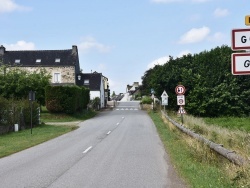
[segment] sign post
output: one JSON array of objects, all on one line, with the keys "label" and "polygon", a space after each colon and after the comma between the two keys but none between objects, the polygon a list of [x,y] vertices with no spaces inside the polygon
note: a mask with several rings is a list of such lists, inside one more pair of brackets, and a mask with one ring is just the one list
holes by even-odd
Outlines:
[{"label": "sign post", "polygon": [[177,95],[177,105],[181,106],[180,107],[178,111],[179,114],[181,114],[181,119],[183,125],[183,114],[187,113],[186,112],[184,109],[183,105],[185,105],[185,98],[184,94],[186,90],[184,86],[182,85],[177,85],[175,89],[175,91]]},{"label": "sign post", "polygon": [[33,116],[32,118],[33,105],[33,101],[35,101],[35,92],[31,90],[29,93],[30,108],[31,109],[30,116],[31,120],[30,118],[31,124],[31,135],[32,133],[32,122]]},{"label": "sign post", "polygon": [[164,107],[164,113],[165,111],[165,106],[168,105],[168,95],[165,90],[164,91],[161,96],[162,100],[162,104]]}]

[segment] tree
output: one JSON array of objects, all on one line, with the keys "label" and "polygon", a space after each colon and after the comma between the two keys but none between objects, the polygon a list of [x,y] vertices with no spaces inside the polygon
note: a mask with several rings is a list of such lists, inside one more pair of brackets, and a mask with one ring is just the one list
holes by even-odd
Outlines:
[{"label": "tree", "polygon": [[38,72],[29,72],[25,70],[21,69],[17,67],[8,67],[4,65],[0,66],[0,78],[0,95],[5,98],[11,98],[20,99],[27,98],[29,91],[35,91],[36,95],[36,99],[40,105],[44,105],[45,103],[45,86],[49,85],[49,81],[51,77],[49,73],[44,69],[42,69]]},{"label": "tree", "polygon": [[176,100],[175,87],[179,84],[186,86],[186,103],[185,107],[188,113],[195,115],[212,117],[210,116],[225,116],[229,115],[240,116],[250,115],[248,113],[250,109],[249,105],[250,103],[250,76],[236,76],[231,74],[231,57],[232,51],[230,47],[223,45],[224,46],[214,48],[209,51],[204,51],[198,54],[193,55],[189,54],[175,59],[172,56],[167,63],[163,65],[158,65],[146,71],[142,79],[142,89],[143,95],[150,95],[150,89],[153,88],[158,96],[165,90],[166,90],[169,96],[169,109],[175,110],[179,107],[176,104]]}]

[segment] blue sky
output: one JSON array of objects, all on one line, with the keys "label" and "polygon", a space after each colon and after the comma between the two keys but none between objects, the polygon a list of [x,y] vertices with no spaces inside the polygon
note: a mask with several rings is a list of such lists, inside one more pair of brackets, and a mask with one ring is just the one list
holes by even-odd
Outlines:
[{"label": "blue sky", "polygon": [[126,85],[135,82],[141,82],[141,78],[147,70],[155,64],[162,64],[167,62],[169,56],[178,57],[188,53],[194,54],[205,50],[209,50],[218,46],[225,45],[231,46],[231,30],[237,28],[246,28],[245,23],[245,16],[250,14],[249,0],[137,0],[72,0],[68,1],[58,0],[0,0],[0,44],[5,46],[7,50],[28,50],[69,49],[74,45],[78,46],[80,65],[84,73],[89,73],[92,71],[102,72],[109,80],[111,92],[122,93],[126,92]]}]

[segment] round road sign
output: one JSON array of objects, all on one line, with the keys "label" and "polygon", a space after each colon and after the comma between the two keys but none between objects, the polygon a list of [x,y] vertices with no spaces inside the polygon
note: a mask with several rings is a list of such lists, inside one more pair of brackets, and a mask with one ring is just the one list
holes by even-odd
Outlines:
[{"label": "round road sign", "polygon": [[182,85],[178,85],[177,87],[176,85],[175,91],[177,95],[183,95],[184,94],[186,90],[184,86]]}]

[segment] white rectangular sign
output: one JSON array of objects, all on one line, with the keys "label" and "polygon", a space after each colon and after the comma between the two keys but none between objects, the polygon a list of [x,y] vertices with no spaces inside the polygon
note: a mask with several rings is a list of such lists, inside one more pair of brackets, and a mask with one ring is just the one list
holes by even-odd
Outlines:
[{"label": "white rectangular sign", "polygon": [[231,55],[231,59],[232,73],[234,75],[246,75],[250,74],[250,53],[234,53]]},{"label": "white rectangular sign", "polygon": [[168,97],[162,97],[162,105],[168,105]]},{"label": "white rectangular sign", "polygon": [[233,29],[232,32],[232,47],[231,45],[232,50],[241,50],[250,49],[250,29]]},{"label": "white rectangular sign", "polygon": [[185,105],[185,96],[183,95],[177,95],[177,105]]}]

